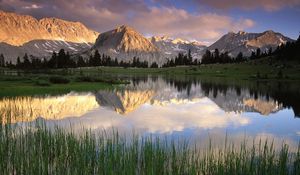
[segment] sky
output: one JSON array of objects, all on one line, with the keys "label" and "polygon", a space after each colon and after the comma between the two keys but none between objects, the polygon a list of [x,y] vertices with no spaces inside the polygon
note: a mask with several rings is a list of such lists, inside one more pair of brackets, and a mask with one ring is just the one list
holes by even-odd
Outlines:
[{"label": "sky", "polygon": [[210,44],[218,39],[223,35],[231,31],[262,32],[266,30],[273,30],[281,33],[293,39],[297,39],[300,31],[300,0],[0,0],[0,10],[30,15],[38,19],[46,17],[55,17],[73,21],[78,21],[90,28],[101,33],[112,29],[122,25],[127,25],[132,27],[146,36],[162,36],[166,35],[174,38],[178,37],[189,40],[195,40],[206,44]]}]

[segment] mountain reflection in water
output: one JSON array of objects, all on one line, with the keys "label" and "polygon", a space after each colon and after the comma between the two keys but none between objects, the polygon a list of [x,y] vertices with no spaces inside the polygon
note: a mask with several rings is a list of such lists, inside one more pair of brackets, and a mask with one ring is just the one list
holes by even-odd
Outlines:
[{"label": "mountain reflection in water", "polygon": [[[140,133],[162,134],[167,133],[189,135],[202,135],[208,132],[211,134],[220,133],[227,133],[240,136],[244,133],[250,133],[253,137],[265,135],[285,139],[290,138],[295,141],[299,140],[300,134],[300,123],[298,109],[299,105],[296,101],[299,91],[286,91],[280,85],[274,86],[256,83],[247,86],[229,85],[208,81],[166,79],[159,77],[145,77],[143,78],[131,78],[131,84],[127,85],[123,88],[119,88],[112,90],[102,90],[94,92],[84,93],[72,93],[60,96],[30,97],[25,97],[5,98],[0,100],[0,111],[13,115],[12,123],[24,121],[29,121],[29,124],[34,123],[37,119],[45,121],[47,125],[52,126],[70,127],[74,130],[80,130],[83,128],[89,128],[94,130],[98,130],[115,128],[122,132],[126,133],[134,130]],[[286,90],[290,90],[292,88],[286,85]]]},{"label": "mountain reflection in water", "polygon": [[98,91],[95,96],[100,106],[105,106],[111,108],[120,114],[127,114],[137,109],[142,105],[146,103],[153,105],[159,105],[163,106],[170,103],[177,104],[188,103],[186,102],[194,101],[200,98],[208,97],[210,99],[223,110],[227,112],[235,112],[239,113],[246,112],[257,112],[263,115],[268,115],[282,109],[282,105],[276,101],[269,97],[267,98],[261,95],[254,97],[248,89],[240,89],[238,93],[235,89],[229,88],[225,91],[223,90],[211,91],[204,88],[207,88],[200,83],[191,84],[185,88],[182,86],[178,86],[179,83],[170,82],[169,83],[163,79],[159,78],[154,81],[150,78],[146,81],[141,81],[128,86],[127,89],[110,91]]}]

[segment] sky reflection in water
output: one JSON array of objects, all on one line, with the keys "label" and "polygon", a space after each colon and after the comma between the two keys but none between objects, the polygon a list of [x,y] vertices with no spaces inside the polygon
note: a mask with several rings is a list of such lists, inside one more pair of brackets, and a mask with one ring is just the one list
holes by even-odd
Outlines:
[{"label": "sky reflection in water", "polygon": [[[300,138],[300,120],[296,117],[292,108],[287,108],[271,97],[267,97],[262,94],[258,95],[254,95],[246,88],[238,90],[232,88],[222,89],[211,89],[207,90],[206,86],[202,83],[191,84],[186,88],[175,83],[171,83],[161,78],[154,80],[150,79],[132,84],[121,90],[105,91],[78,94],[74,93],[67,94],[59,97],[49,97],[41,98],[35,97],[29,101],[33,102],[38,100],[38,104],[43,104],[43,106],[35,109],[39,111],[47,111],[47,114],[37,114],[38,119],[44,118],[47,124],[50,126],[58,125],[67,128],[71,125],[73,130],[79,131],[83,128],[90,128],[93,130],[116,129],[122,133],[132,133],[133,130],[141,135],[164,135],[179,136],[187,138],[198,138],[206,139],[210,137],[223,139],[226,134],[231,138],[238,140],[257,138],[268,138],[273,139],[278,143],[282,140],[296,143]],[[51,114],[46,117],[41,116],[53,113],[54,107],[54,103],[60,106],[63,110],[56,110],[56,118],[51,118]],[[43,100],[48,102],[41,103]]]}]

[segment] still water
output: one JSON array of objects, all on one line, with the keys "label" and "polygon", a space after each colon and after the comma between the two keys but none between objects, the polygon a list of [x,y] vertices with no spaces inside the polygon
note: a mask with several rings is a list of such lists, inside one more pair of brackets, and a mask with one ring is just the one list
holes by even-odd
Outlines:
[{"label": "still water", "polygon": [[9,106],[13,106],[14,116],[13,123],[20,126],[22,121],[31,124],[37,121],[43,121],[50,127],[58,126],[80,132],[83,128],[95,131],[113,129],[125,134],[136,133],[140,135],[170,136],[201,140],[211,138],[215,140],[224,140],[224,135],[236,141],[249,140],[258,138],[271,140],[279,144],[283,141],[295,146],[300,139],[300,117],[299,87],[277,82],[276,83],[258,82],[235,83],[205,80],[189,79],[179,80],[175,78],[151,77],[143,77],[141,78],[129,78],[131,84],[111,90],[101,90],[93,92],[78,93],[74,92],[58,96],[28,97],[4,98],[0,100],[0,108],[5,109]]}]

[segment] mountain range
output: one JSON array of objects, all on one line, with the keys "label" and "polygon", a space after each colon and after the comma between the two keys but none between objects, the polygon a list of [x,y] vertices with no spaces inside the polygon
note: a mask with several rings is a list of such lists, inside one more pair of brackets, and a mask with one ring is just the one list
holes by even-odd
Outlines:
[{"label": "mountain range", "polygon": [[255,52],[257,48],[260,48],[263,52],[266,51],[271,48],[274,50],[276,47],[287,42],[292,42],[293,40],[279,33],[277,33],[271,30],[269,30],[262,33],[247,33],[242,31],[236,32],[238,33],[230,32],[223,36],[218,40],[210,46],[209,45],[208,50],[213,50],[217,48],[221,52],[225,52],[225,51],[229,52],[232,56],[237,56],[239,52],[241,52],[246,56],[250,56],[252,52]]},{"label": "mountain range", "polygon": [[66,21],[61,19],[53,18],[44,18],[39,20],[31,16],[25,15],[20,15],[15,13],[11,13],[0,11],[0,52],[4,55],[6,59],[15,62],[18,56],[23,57],[25,53],[27,53],[35,57],[49,57],[54,51],[58,52],[61,48],[72,53],[79,53],[83,50],[89,49],[93,44],[99,34],[99,33],[87,28],[87,27],[82,24],[78,22],[74,22]]},{"label": "mountain range", "polygon": [[217,92],[213,90],[209,90],[199,84],[192,85],[189,90],[184,88],[180,90],[170,84],[161,78],[159,78],[153,81],[149,78],[145,81],[141,81],[127,86],[126,89],[110,91],[110,92],[100,90],[95,95],[98,105],[107,107],[115,111],[120,114],[125,115],[136,110],[146,103],[156,106],[164,106],[170,104],[186,104],[189,102],[196,102],[200,99],[207,98],[225,112],[233,112],[237,113],[250,112],[256,112],[265,115],[275,113],[282,109],[282,104],[278,104],[273,98],[268,99],[262,95],[258,96],[258,98],[254,98],[250,91],[245,89],[241,90],[241,95],[234,89],[229,89],[224,92]]},{"label": "mountain range", "polygon": [[109,31],[103,33],[99,33],[88,28],[80,22],[72,22],[55,18],[47,18],[39,19],[26,15],[22,15],[0,11],[0,54],[3,54],[7,61],[16,62],[17,57],[23,57],[26,52],[30,57],[43,58],[49,58],[53,52],[58,52],[61,48],[73,55],[81,55],[88,58],[96,49],[100,52],[123,61],[129,61],[136,57],[143,61],[156,62],[160,65],[164,63],[169,59],[176,57],[180,53],[187,53],[190,49],[194,59],[200,59],[206,50],[213,50],[217,48],[221,52],[227,52],[234,57],[241,51],[245,56],[250,56],[252,52],[259,48],[264,51],[270,48],[274,49],[278,46],[287,42],[292,42],[293,40],[281,34],[271,30],[260,33],[248,33],[240,31],[239,33],[230,32],[222,37],[210,46],[206,46],[198,42],[185,40],[178,38],[174,39],[166,36],[155,36],[147,38],[131,27],[123,25]]}]

